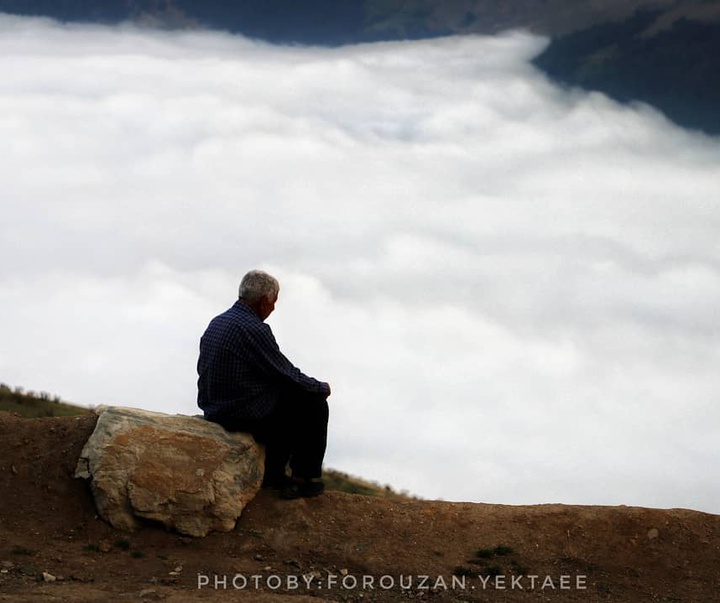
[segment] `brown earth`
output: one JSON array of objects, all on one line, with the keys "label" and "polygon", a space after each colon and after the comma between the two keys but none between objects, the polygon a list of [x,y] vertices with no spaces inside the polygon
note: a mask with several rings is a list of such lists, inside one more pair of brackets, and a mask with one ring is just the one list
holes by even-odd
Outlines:
[{"label": "brown earth", "polygon": [[16,603],[43,601],[71,602],[162,601],[181,603],[192,601],[243,601],[263,603],[357,602],[364,601],[500,602],[515,601],[629,602],[660,601],[680,603],[720,601],[720,516],[685,510],[549,505],[517,506],[386,499],[330,492],[311,500],[281,501],[274,492],[264,491],[248,506],[234,531],[192,540],[150,524],[133,533],[119,532],[98,519],[87,483],[72,477],[79,453],[94,426],[95,416],[27,420],[0,412],[0,601]]}]

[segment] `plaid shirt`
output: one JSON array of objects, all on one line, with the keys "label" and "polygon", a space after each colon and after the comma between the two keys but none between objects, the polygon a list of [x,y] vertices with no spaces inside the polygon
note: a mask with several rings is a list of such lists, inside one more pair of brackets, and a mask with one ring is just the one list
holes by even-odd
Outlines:
[{"label": "plaid shirt", "polygon": [[242,300],[238,300],[232,307],[212,320],[201,339],[198,363],[198,404],[208,420],[239,419],[255,419],[265,417],[273,410],[281,393],[296,390],[328,395],[330,390],[328,385],[304,374],[282,354],[269,326],[262,321]]}]

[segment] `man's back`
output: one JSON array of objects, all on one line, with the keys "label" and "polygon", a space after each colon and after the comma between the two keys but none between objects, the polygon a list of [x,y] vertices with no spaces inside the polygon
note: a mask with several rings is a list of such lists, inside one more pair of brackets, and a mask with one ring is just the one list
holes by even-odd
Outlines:
[{"label": "man's back", "polygon": [[311,393],[330,393],[327,385],[302,373],[281,352],[269,326],[262,321],[242,300],[238,300],[232,307],[212,320],[200,341],[200,354],[198,362],[198,404],[209,420],[226,418],[239,419],[257,419],[268,415],[274,408],[282,392],[295,389]]},{"label": "man's back", "polygon": [[227,414],[239,419],[254,419],[268,414],[272,409],[276,397],[275,388],[268,376],[264,374],[253,351],[260,347],[267,336],[263,331],[270,329],[239,299],[232,307],[212,320],[200,341],[200,353],[198,361],[198,405],[210,420]]}]

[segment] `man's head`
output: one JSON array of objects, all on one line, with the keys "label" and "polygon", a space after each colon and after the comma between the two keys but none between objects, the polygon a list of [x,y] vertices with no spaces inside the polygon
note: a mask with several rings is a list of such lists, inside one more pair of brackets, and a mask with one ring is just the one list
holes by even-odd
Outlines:
[{"label": "man's head", "polygon": [[279,294],[279,283],[274,277],[265,272],[258,270],[252,270],[243,277],[239,287],[239,298],[243,301],[259,316],[261,320],[265,320],[273,311]]}]

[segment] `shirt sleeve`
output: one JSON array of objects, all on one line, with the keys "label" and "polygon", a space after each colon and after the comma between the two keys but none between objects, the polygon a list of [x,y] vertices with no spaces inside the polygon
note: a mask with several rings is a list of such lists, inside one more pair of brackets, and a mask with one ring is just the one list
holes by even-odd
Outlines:
[{"label": "shirt sleeve", "polygon": [[258,329],[252,331],[249,344],[254,348],[252,356],[258,364],[258,368],[274,381],[281,385],[291,385],[308,392],[329,395],[330,391],[329,385],[305,374],[291,363],[287,357],[282,353],[269,325],[262,322]]}]

